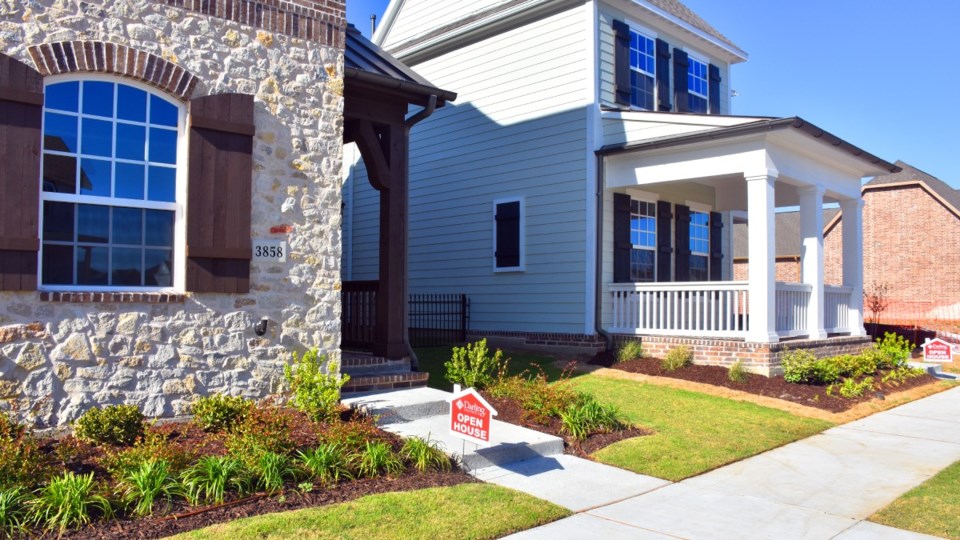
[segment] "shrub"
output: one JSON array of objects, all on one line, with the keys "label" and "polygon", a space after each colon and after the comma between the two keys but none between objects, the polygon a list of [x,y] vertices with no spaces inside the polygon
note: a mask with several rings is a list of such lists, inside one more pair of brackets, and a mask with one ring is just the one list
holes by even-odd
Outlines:
[{"label": "shrub", "polygon": [[323,484],[335,484],[342,479],[352,479],[353,458],[346,446],[339,443],[324,443],[313,449],[298,452],[298,459],[313,478]]},{"label": "shrub", "polygon": [[347,452],[355,452],[364,448],[367,442],[384,440],[384,434],[380,431],[372,417],[362,416],[347,422],[335,422],[329,425],[319,437],[321,443],[342,445]]},{"label": "shrub", "polygon": [[388,443],[378,441],[373,443],[368,441],[359,454],[357,461],[357,467],[358,477],[376,477],[384,473],[388,475],[397,475],[403,471],[403,463],[396,454]]},{"label": "shrub", "polygon": [[639,359],[643,357],[643,351],[642,342],[635,340],[630,340],[623,343],[617,351],[616,358],[617,362],[623,362],[636,359]]},{"label": "shrub", "polygon": [[911,357],[914,345],[903,337],[891,332],[887,332],[882,339],[877,337],[877,349],[883,356],[887,364],[881,367],[892,368],[905,366]]},{"label": "shrub", "polygon": [[135,515],[144,516],[152,514],[157,502],[165,502],[168,506],[174,497],[183,493],[171,470],[170,463],[162,459],[150,459],[140,463],[125,473],[118,483],[124,502],[130,507]]},{"label": "shrub", "polygon": [[191,409],[194,416],[193,420],[196,425],[205,431],[212,432],[230,431],[239,424],[254,406],[253,401],[239,396],[229,396],[221,394],[216,394],[211,396],[201,397],[192,404]]},{"label": "shrub", "polygon": [[224,501],[226,492],[231,489],[241,494],[246,492],[249,486],[249,474],[240,461],[234,458],[226,456],[208,456],[202,457],[192,466],[184,471],[181,480],[186,495],[191,504],[208,503],[220,504]]},{"label": "shrub", "polygon": [[688,346],[682,345],[670,350],[665,358],[661,362],[662,368],[667,371],[674,371],[692,363],[692,353]]},{"label": "shrub", "polygon": [[907,380],[923,375],[925,373],[922,369],[905,366],[893,368],[882,377],[881,382],[885,384],[889,384],[893,386],[898,386]]},{"label": "shrub", "polygon": [[548,383],[545,375],[542,372],[532,378],[528,378],[521,375],[502,378],[489,390],[494,397],[515,399],[521,403],[526,419],[545,425],[549,423],[551,418],[559,418],[560,413],[570,404],[578,401],[578,393],[572,389],[564,379],[552,384]]},{"label": "shrub", "polygon": [[797,349],[786,352],[782,359],[782,367],[784,371],[784,381],[792,383],[811,383],[815,381],[817,377],[816,357],[811,351]]},{"label": "shrub", "polygon": [[113,477],[118,479],[137,469],[143,463],[150,460],[161,460],[166,462],[171,474],[176,474],[188,466],[195,458],[194,454],[169,441],[164,433],[155,429],[148,429],[143,436],[132,447],[117,450],[107,451],[99,462]]},{"label": "shrub", "polygon": [[290,386],[293,393],[292,403],[299,410],[305,414],[313,421],[328,421],[337,418],[339,411],[340,390],[350,379],[349,375],[343,374],[337,374],[338,366],[336,362],[328,362],[326,372],[322,369],[326,358],[319,354],[316,348],[303,353],[300,357],[294,352],[292,364],[284,366],[285,377]]},{"label": "shrub", "polygon": [[292,432],[296,419],[287,411],[278,407],[262,405],[252,409],[245,417],[243,421],[235,427],[233,432],[227,436],[226,445],[231,455],[239,459],[249,468],[254,468],[263,455],[270,452],[284,454],[290,453],[295,447]]},{"label": "shrub", "polygon": [[494,374],[498,372],[503,360],[502,352],[498,350],[491,357],[488,352],[486,338],[471,344],[469,343],[464,347],[453,347],[451,359],[444,364],[446,371],[446,379],[453,384],[459,384],[465,387],[472,387],[479,390],[492,385],[494,381]]},{"label": "shrub", "polygon": [[291,459],[288,455],[274,452],[265,452],[259,458],[252,469],[257,478],[257,486],[268,493],[275,493],[283,489],[285,483],[288,479],[295,480],[298,472]]},{"label": "shrub", "polygon": [[105,408],[96,407],[89,410],[74,423],[75,437],[81,440],[95,444],[106,444],[124,446],[132,445],[144,432],[144,417],[136,405],[113,405]]},{"label": "shrub", "polygon": [[5,413],[0,413],[0,489],[11,488],[18,486],[29,487],[42,482],[49,472],[50,463],[47,455],[42,452],[38,442],[25,426],[17,423]]},{"label": "shrub", "polygon": [[50,531],[57,530],[61,533],[74,525],[84,525],[90,522],[94,511],[107,516],[112,515],[112,509],[108,500],[96,492],[93,473],[78,475],[68,470],[60,476],[53,479],[37,493],[37,497],[31,501],[31,520],[38,525]]},{"label": "shrub", "polygon": [[24,488],[18,486],[6,489],[0,489],[0,537],[12,538],[16,535],[25,531],[27,522],[27,509],[30,498],[27,492]]},{"label": "shrub", "polygon": [[429,470],[448,471],[451,469],[451,465],[450,458],[441,450],[438,442],[425,439],[418,437],[412,437],[405,440],[400,452],[400,455],[406,460],[411,463],[416,470],[420,472],[425,472]]},{"label": "shrub", "polygon": [[840,383],[832,385],[828,388],[828,394],[832,394],[836,390],[843,398],[852,399],[861,397],[867,392],[873,389],[873,377],[865,377],[862,381],[858,382],[853,377],[846,378]]},{"label": "shrub", "polygon": [[749,378],[749,373],[743,366],[741,360],[737,360],[728,368],[728,379],[735,383],[745,383]]},{"label": "shrub", "polygon": [[561,431],[569,434],[578,440],[584,440],[592,434],[596,433],[617,431],[625,428],[627,424],[618,409],[612,405],[603,405],[594,398],[586,394],[579,394],[578,402],[568,406],[566,410],[560,412],[560,417],[562,424]]}]

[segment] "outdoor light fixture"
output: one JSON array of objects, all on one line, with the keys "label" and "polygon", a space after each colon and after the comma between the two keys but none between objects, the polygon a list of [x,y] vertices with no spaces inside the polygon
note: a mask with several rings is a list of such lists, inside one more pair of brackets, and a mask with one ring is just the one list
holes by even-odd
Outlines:
[{"label": "outdoor light fixture", "polygon": [[261,337],[264,336],[267,330],[269,319],[264,317],[254,326],[254,330],[256,335]]}]

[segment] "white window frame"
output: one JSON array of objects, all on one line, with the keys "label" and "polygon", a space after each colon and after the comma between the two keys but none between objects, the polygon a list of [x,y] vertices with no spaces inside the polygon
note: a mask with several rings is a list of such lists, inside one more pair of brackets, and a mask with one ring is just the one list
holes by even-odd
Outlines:
[{"label": "white window frame", "polygon": [[625,23],[627,23],[630,32],[638,34],[652,41],[653,43],[653,70],[649,72],[634,67],[632,61],[632,35],[630,36],[631,40],[631,57],[630,68],[631,72],[635,71],[644,75],[650,76],[653,80],[653,87],[652,108],[648,109],[632,104],[632,96],[633,88],[631,83],[631,102],[630,107],[632,110],[647,111],[656,111],[658,100],[658,94],[656,70],[657,66],[657,60],[656,41],[658,37],[656,33],[629,20]]},{"label": "white window frame", "polygon": [[692,218],[693,213],[705,214],[707,219],[707,223],[705,227],[706,232],[707,248],[707,252],[697,252],[692,249],[692,245],[688,246],[690,249],[690,256],[701,256],[705,257],[706,263],[707,277],[706,281],[709,281],[710,269],[710,245],[711,239],[710,215],[712,208],[701,203],[686,201],[686,206],[690,209],[691,217],[689,237],[691,244],[694,238],[692,233],[693,227],[703,227],[699,225],[694,225]]},{"label": "white window frame", "polygon": [[687,76],[690,77],[690,71],[694,62],[698,62],[704,66],[705,70],[703,79],[705,84],[706,92],[703,94],[693,91],[688,83],[688,94],[701,98],[706,102],[706,114],[713,113],[719,111],[710,111],[710,103],[709,99],[710,85],[709,67],[711,62],[708,58],[696,52],[685,49],[688,55],[688,65]]},{"label": "white window frame", "polygon": [[[525,198],[522,196],[512,196],[495,199],[492,206],[492,264],[493,272],[497,273],[512,272],[524,272],[526,268],[525,230],[526,226],[525,215]],[[519,202],[519,229],[518,233],[519,253],[519,265],[512,267],[498,267],[496,258],[497,246],[497,228],[496,215],[498,205],[513,202]]]},{"label": "white window frame", "polygon": [[[653,209],[654,237],[654,245],[650,247],[631,243],[631,249],[650,251],[653,253],[653,278],[652,282],[656,282],[658,278],[658,268],[657,260],[658,256],[657,249],[657,237],[658,233],[657,212],[658,212],[657,205],[658,197],[645,196],[634,193],[628,193],[631,197],[631,202],[635,201],[639,203],[644,203],[652,205]],[[632,207],[630,212],[631,224],[630,231],[632,235],[633,230],[632,223],[633,214]],[[631,262],[631,276],[632,274],[632,260]]]},{"label": "white window frame", "polygon": [[[172,286],[166,287],[83,285],[43,285],[43,210],[45,201],[115,207],[123,207],[122,199],[98,196],[46,192],[40,185],[38,232],[41,247],[37,254],[38,262],[38,290],[54,292],[154,292],[180,293],[186,290],[186,210],[187,188],[187,159],[189,148],[187,121],[187,105],[159,91],[155,87],[124,77],[109,75],[83,73],[49,76],[44,78],[44,88],[55,84],[78,81],[104,82],[126,85],[160,97],[177,108],[178,116],[175,174],[175,194],[173,203],[143,200],[138,202],[134,208],[174,211],[173,272]],[[37,182],[43,182],[43,135],[45,131],[46,108],[44,106],[41,133],[41,147],[40,152],[41,172]],[[78,159],[82,137],[80,132],[82,127],[78,122]],[[116,149],[116,117],[113,117],[114,127],[114,153]],[[112,163],[116,161],[116,157],[90,156],[99,159],[109,159]],[[45,151],[54,155],[58,152]]]}]

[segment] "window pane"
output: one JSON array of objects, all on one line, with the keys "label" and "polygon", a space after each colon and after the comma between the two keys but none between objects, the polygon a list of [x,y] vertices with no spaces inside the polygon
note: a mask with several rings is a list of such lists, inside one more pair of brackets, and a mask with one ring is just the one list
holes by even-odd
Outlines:
[{"label": "window pane", "polygon": [[77,223],[78,233],[77,238],[78,242],[108,243],[109,217],[109,207],[105,206],[80,204],[76,206],[78,216]]},{"label": "window pane", "polygon": [[73,283],[73,246],[52,245],[45,243],[43,247],[43,258],[42,262],[43,268],[41,280],[44,285],[69,285]]},{"label": "window pane", "polygon": [[169,211],[145,210],[146,224],[146,244],[154,246],[172,246],[173,242],[174,212]]},{"label": "window pane", "polygon": [[175,106],[156,96],[151,95],[150,100],[151,114],[150,123],[160,125],[176,127],[178,123],[178,112]]},{"label": "window pane", "polygon": [[148,200],[154,201],[171,202],[175,201],[175,191],[176,173],[175,169],[162,167],[149,167]]},{"label": "window pane", "polygon": [[117,158],[135,160],[144,161],[146,136],[145,127],[119,123],[117,125]]},{"label": "window pane", "polygon": [[654,271],[655,253],[651,250],[635,249],[631,251],[631,281],[638,282],[652,282],[654,279]]},{"label": "window pane", "polygon": [[112,280],[111,285],[141,285],[142,277],[142,249],[118,248],[112,249]]},{"label": "window pane", "polygon": [[135,208],[129,208],[113,207],[112,236],[112,244],[142,245],[143,214],[143,210]]},{"label": "window pane", "polygon": [[85,154],[109,157],[112,155],[112,134],[113,124],[110,122],[84,118],[82,121],[82,152]]},{"label": "window pane", "polygon": [[145,252],[146,263],[145,280],[145,285],[150,286],[158,286],[167,287],[172,286],[172,250],[152,250],[148,249]]},{"label": "window pane", "polygon": [[77,285],[107,285],[108,269],[108,248],[104,247],[78,246],[76,249]]},{"label": "window pane", "polygon": [[77,136],[77,117],[51,113],[46,113],[44,123],[44,149],[65,152],[75,153],[78,151]]},{"label": "window pane", "polygon": [[45,241],[57,241],[74,242],[74,211],[75,205],[71,203],[62,203],[58,202],[44,201],[43,206],[43,237]]},{"label": "window pane", "polygon": [[43,158],[43,190],[49,192],[76,194],[77,188],[76,183],[77,169],[76,158],[67,156],[48,155],[46,153]]},{"label": "window pane", "polygon": [[107,161],[85,158],[81,160],[80,189],[80,193],[84,195],[91,195],[109,197],[111,192],[111,162]]},{"label": "window pane", "polygon": [[44,106],[49,109],[54,109],[73,112],[78,112],[79,82],[67,82],[57,84],[47,85],[44,91]]},{"label": "window pane", "polygon": [[149,149],[149,160],[153,162],[172,164],[176,164],[176,150],[177,134],[175,131],[164,129],[150,128]]},{"label": "window pane", "polygon": [[114,91],[115,85],[112,83],[93,81],[85,81],[83,88],[83,113],[88,114],[107,117],[113,117]]},{"label": "window pane", "polygon": [[146,122],[146,92],[126,85],[120,84],[118,87],[117,112],[117,117],[121,119],[142,122]]},{"label": "window pane", "polygon": [[132,199],[143,200],[144,194],[145,166],[125,163],[116,163],[116,176],[115,197]]},{"label": "window pane", "polygon": [[690,277],[692,281],[708,281],[709,279],[707,270],[708,266],[708,260],[706,256],[697,256],[695,255],[690,257]]}]

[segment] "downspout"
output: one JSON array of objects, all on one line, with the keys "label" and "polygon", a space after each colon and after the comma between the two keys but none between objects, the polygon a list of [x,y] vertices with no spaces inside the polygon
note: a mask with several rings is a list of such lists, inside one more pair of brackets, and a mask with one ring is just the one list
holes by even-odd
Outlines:
[{"label": "downspout", "polygon": [[596,213],[597,224],[596,229],[596,260],[595,279],[596,289],[594,310],[595,331],[604,338],[606,343],[604,351],[609,352],[613,350],[613,337],[602,328],[602,303],[603,293],[602,286],[603,282],[602,278],[603,232],[603,214],[604,156],[600,155],[596,161],[597,174],[596,191],[595,195],[597,208]]},{"label": "downspout", "polygon": [[[430,95],[428,103],[424,108],[405,119],[404,123],[405,131],[405,136],[408,140],[407,150],[408,152],[408,157],[406,161],[407,166],[408,194],[407,201],[408,236],[409,234],[409,194],[410,190],[409,185],[409,138],[410,130],[418,123],[432,115],[436,108],[438,98],[437,95]],[[409,335],[409,290],[408,286],[409,274],[409,244],[405,249],[407,264],[404,274],[404,289],[407,295],[404,299],[403,322],[403,327],[406,331],[406,335],[404,340],[411,365],[411,369],[418,372],[419,364],[419,360],[410,344]]]}]

